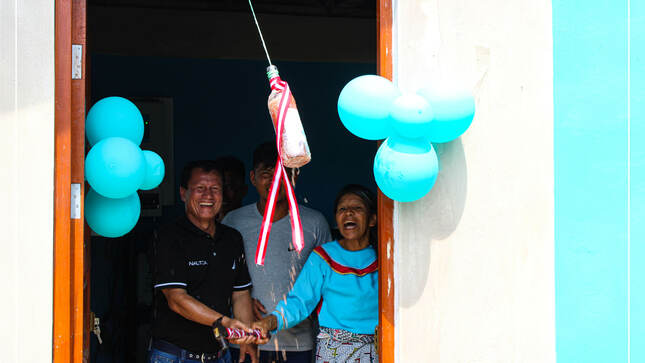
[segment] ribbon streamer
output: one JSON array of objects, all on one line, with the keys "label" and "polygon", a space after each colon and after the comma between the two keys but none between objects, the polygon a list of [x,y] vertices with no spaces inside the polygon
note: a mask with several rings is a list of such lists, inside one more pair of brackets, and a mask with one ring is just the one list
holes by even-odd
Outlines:
[{"label": "ribbon streamer", "polygon": [[304,238],[298,206],[294,191],[282,162],[281,153],[281,141],[284,128],[284,124],[286,116],[292,97],[288,84],[280,79],[280,77],[273,77],[270,81],[271,90],[281,90],[282,94],[279,105],[278,120],[276,130],[276,140],[278,155],[271,187],[265,208],[262,224],[256,251],[256,259],[255,261],[257,265],[264,265],[268,239],[270,235],[271,227],[281,181],[282,179],[286,189],[289,206],[289,211],[292,233],[292,242],[295,248],[299,253],[304,247]]},{"label": "ribbon streamer", "polygon": [[239,339],[248,336],[253,336],[257,338],[261,338],[261,331],[258,329],[254,329],[252,333],[247,332],[241,329],[231,328],[224,328],[226,329],[226,333],[225,338],[230,339]]}]

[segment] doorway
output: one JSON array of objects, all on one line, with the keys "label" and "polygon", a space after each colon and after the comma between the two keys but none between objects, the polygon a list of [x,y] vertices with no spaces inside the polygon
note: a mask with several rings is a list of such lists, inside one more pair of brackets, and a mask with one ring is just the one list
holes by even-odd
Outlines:
[{"label": "doorway", "polygon": [[[84,340],[92,345],[90,361],[100,361],[101,352],[109,351],[109,361],[138,362],[141,358],[141,352],[151,311],[145,257],[149,249],[148,237],[156,225],[182,213],[174,179],[186,161],[196,158],[212,158],[226,154],[237,155],[250,167],[250,150],[259,143],[272,138],[273,131],[265,107],[268,83],[264,76],[266,61],[245,3],[202,1],[87,0],[87,29],[89,41],[87,84],[91,95],[87,100],[87,108],[103,97],[117,95],[134,100],[151,121],[147,126],[152,134],[164,129],[165,136],[151,141],[147,148],[162,154],[168,168],[167,176],[157,198],[143,207],[141,220],[133,232],[117,240],[88,237],[91,254],[90,306],[102,321],[103,346],[93,334]],[[313,162],[304,169],[297,190],[299,200],[324,213],[331,224],[331,204],[335,193],[346,182],[357,182],[375,188],[370,171],[375,144],[351,136],[339,123],[335,109],[336,97],[344,85],[355,76],[377,72],[377,64],[383,70],[388,65],[376,59],[376,47],[383,47],[388,38],[376,40],[374,36],[377,9],[372,1],[335,2],[331,7],[315,1],[256,1],[256,9],[270,52],[284,79],[290,82],[297,100],[313,154]],[[379,198],[380,213],[391,213],[391,202]],[[392,241],[387,219],[381,226],[381,237]],[[288,28],[289,37],[282,38],[272,35]],[[165,109],[161,116],[144,109]],[[110,334],[125,326],[126,334]],[[387,11],[379,10],[379,16],[387,16]],[[244,202],[255,200],[252,193]]]},{"label": "doorway", "polygon": [[[141,362],[145,360],[153,311],[152,286],[148,258],[152,253],[151,237],[159,225],[169,222],[183,214],[177,183],[182,166],[191,160],[233,155],[244,162],[247,174],[251,166],[251,150],[264,141],[273,139],[274,132],[265,106],[269,90],[265,72],[267,64],[247,3],[225,6],[212,1],[170,1],[161,2],[89,0],[88,5],[88,22],[91,104],[104,97],[121,96],[132,100],[142,111],[147,126],[142,147],[159,153],[166,161],[167,175],[156,198],[141,198],[158,202],[143,206],[142,217],[132,233],[116,240],[93,236],[91,240],[91,283],[90,308],[101,321],[102,345],[94,335],[90,337],[90,362]],[[323,9],[319,3],[302,1],[288,2],[256,1],[256,10],[273,63],[277,65],[284,80],[289,82],[296,98],[312,152],[312,162],[301,169],[296,192],[299,202],[323,213],[333,226],[332,203],[338,190],[346,183],[360,183],[376,189],[371,173],[374,143],[353,137],[340,123],[336,111],[336,100],[343,86],[357,75],[376,73],[375,4],[371,2],[371,9],[358,7],[350,14],[346,8]],[[253,203],[258,199],[252,187],[243,204]]]}]

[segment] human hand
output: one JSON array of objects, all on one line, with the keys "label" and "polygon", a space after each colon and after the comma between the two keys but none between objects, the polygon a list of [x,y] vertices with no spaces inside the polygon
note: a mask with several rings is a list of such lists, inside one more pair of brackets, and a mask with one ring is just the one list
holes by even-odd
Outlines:
[{"label": "human hand", "polygon": [[240,347],[239,358],[239,362],[246,362],[246,355],[248,354],[251,358],[251,362],[254,363],[258,363],[259,355],[259,353],[257,345],[253,344],[241,344]]},{"label": "human hand", "polygon": [[264,306],[260,301],[254,298],[252,300],[253,307],[253,311],[255,319],[258,320],[262,319],[263,316],[267,314],[266,308]]},{"label": "human hand", "polygon": [[[264,318],[259,320],[251,324],[252,329],[256,329],[260,330],[262,338],[268,341],[269,337],[269,331],[277,329],[277,318],[273,315],[269,315]],[[263,342],[259,344],[264,344]]]},{"label": "human hand", "polygon": [[[248,333],[253,333],[253,330],[249,328],[249,326],[238,320],[233,318],[223,317],[221,323],[225,328],[238,329],[242,330]],[[250,334],[243,337],[236,339],[229,339],[230,344],[231,343],[240,345],[245,344],[251,344],[256,342],[256,336]]]}]

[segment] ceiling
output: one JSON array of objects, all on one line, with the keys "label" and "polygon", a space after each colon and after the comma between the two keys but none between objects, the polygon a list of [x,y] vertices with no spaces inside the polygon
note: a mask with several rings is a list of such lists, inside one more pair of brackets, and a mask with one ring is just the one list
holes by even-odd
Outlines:
[{"label": "ceiling", "polygon": [[[376,0],[252,0],[256,13],[308,16],[342,17],[355,18],[376,18]],[[190,10],[241,12],[249,12],[248,0],[88,0],[88,6],[95,6],[123,7],[144,8]]]}]

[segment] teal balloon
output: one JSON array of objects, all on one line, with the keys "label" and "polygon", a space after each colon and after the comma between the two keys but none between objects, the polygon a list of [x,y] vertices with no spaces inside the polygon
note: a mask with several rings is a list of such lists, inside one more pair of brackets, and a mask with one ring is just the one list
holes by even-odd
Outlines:
[{"label": "teal balloon", "polygon": [[364,75],[353,79],[343,88],[339,96],[338,103],[338,113],[341,121],[348,130],[359,137],[370,140],[377,140],[386,138],[390,135],[389,118],[390,108],[395,98],[400,95],[399,90],[386,78],[374,75]]},{"label": "teal balloon", "polygon": [[422,137],[410,138],[406,138],[395,135],[387,138],[388,147],[395,151],[403,153],[414,154],[422,154],[430,152],[434,148],[430,141],[426,138]]},{"label": "teal balloon", "polygon": [[139,189],[146,190],[150,190],[155,188],[162,182],[165,172],[165,168],[163,160],[158,154],[152,151],[148,150],[143,150],[143,154],[145,159],[146,166],[145,167],[145,176],[142,184]]},{"label": "teal balloon", "polygon": [[379,148],[375,158],[373,170],[376,182],[380,190],[391,199],[401,202],[409,202],[417,200],[426,195],[435,184],[438,172],[438,159],[435,151],[430,142],[421,138],[408,140],[402,139],[395,140],[388,138]]},{"label": "teal balloon", "polygon": [[433,113],[429,104],[424,98],[416,94],[403,94],[395,99],[391,107],[390,118],[390,123],[395,132],[401,136],[408,138],[416,138],[426,136],[430,134],[432,119],[433,121]]},{"label": "teal balloon", "polygon": [[94,145],[104,139],[111,137],[120,137],[128,139],[137,145],[140,145],[144,134],[144,124],[142,115],[136,105],[127,99],[120,97],[108,97],[100,100],[90,109],[86,118],[85,128],[85,132],[90,145]]},{"label": "teal balloon", "polygon": [[143,183],[146,172],[146,163],[144,155],[139,147],[129,140],[124,138],[116,137],[111,137],[98,142],[89,152],[86,157],[85,164],[85,175],[87,180],[93,189],[98,193],[109,198],[123,198],[135,192],[140,188]]},{"label": "teal balloon", "polygon": [[432,142],[441,143],[452,141],[464,133],[470,126],[474,117],[475,111],[475,103],[474,98],[471,92],[465,90],[459,91],[450,90],[437,86],[422,88],[417,93],[424,98],[430,104],[434,116],[433,121],[430,126],[429,137]]},{"label": "teal balloon", "polygon": [[90,190],[87,194],[85,200],[85,218],[88,224],[93,231],[102,236],[114,238],[122,236],[129,232],[136,225],[140,215],[141,208],[139,195],[135,192],[124,198],[114,199],[105,197],[99,194],[95,190]]}]

